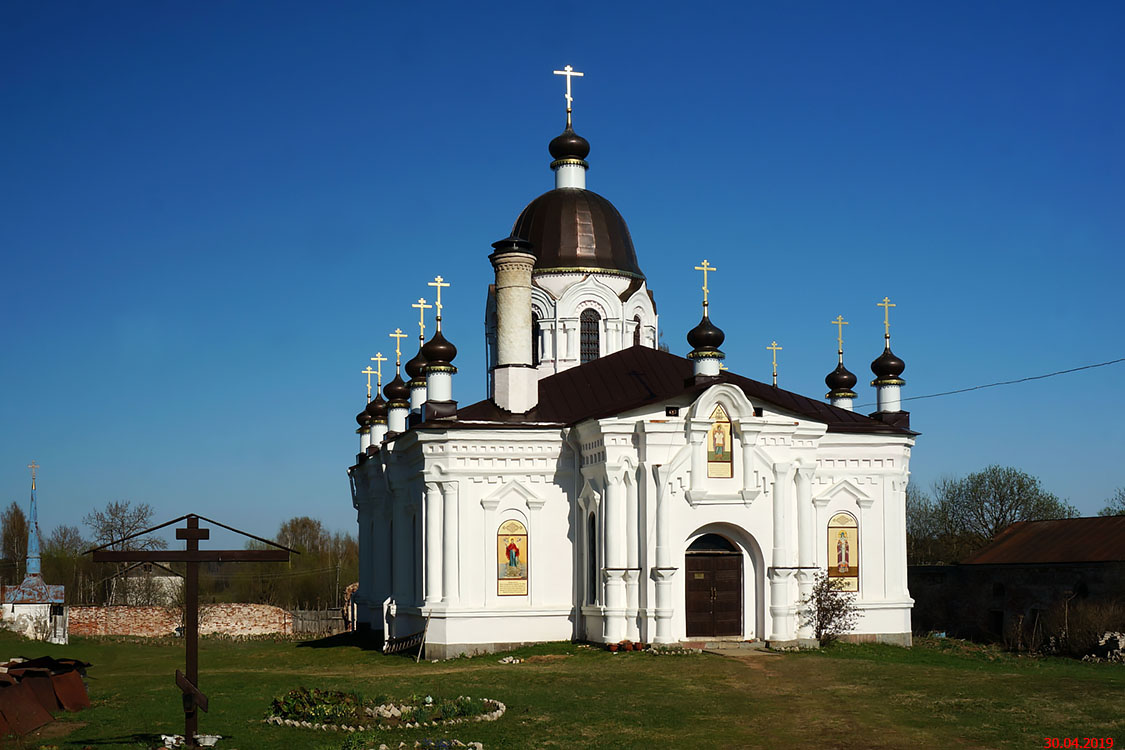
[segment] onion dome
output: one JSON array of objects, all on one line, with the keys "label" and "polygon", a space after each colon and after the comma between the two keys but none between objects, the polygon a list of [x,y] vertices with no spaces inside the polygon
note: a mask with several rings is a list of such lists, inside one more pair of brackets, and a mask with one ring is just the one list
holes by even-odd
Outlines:
[{"label": "onion dome", "polygon": [[537,257],[533,273],[600,272],[645,279],[639,266],[630,232],[622,216],[609,200],[590,190],[572,187],[561,187],[542,194],[525,207],[515,222],[511,235],[532,244],[531,252]]},{"label": "onion dome", "polygon": [[904,383],[900,377],[905,368],[905,362],[892,353],[888,342],[883,353],[871,363],[871,369],[877,378],[872,384],[880,383],[885,384]]},{"label": "onion dome", "polygon": [[372,423],[372,419],[366,409],[356,415],[356,421],[360,428],[368,428]]},{"label": "onion dome", "polygon": [[724,332],[713,324],[705,314],[698,325],[689,331],[687,338],[688,343],[693,347],[693,352],[717,351],[726,338]]},{"label": "onion dome", "polygon": [[589,153],[590,149],[589,141],[579,135],[568,125],[563,133],[553,139],[549,145],[549,151],[552,157],[557,160],[566,159],[573,159],[584,160]]},{"label": "onion dome", "polygon": [[418,381],[424,381],[424,368],[427,363],[427,359],[424,355],[421,346],[418,353],[410,360],[405,363],[404,368],[406,373],[410,379],[411,384]]},{"label": "onion dome", "polygon": [[825,382],[830,390],[829,397],[836,396],[850,397],[854,398],[855,394],[852,391],[858,380],[856,375],[847,370],[841,361],[834,370],[826,376]]},{"label": "onion dome", "polygon": [[427,361],[428,365],[439,366],[450,366],[457,353],[456,347],[452,343],[445,339],[440,330],[420,349],[420,354],[424,356]]},{"label": "onion dome", "polygon": [[400,402],[408,402],[410,397],[410,391],[408,386],[402,379],[400,374],[397,371],[395,377],[384,386],[383,393],[389,403]]},{"label": "onion dome", "polygon": [[367,404],[366,412],[370,417],[373,423],[385,423],[387,416],[387,405],[381,394],[377,394],[375,398]]}]

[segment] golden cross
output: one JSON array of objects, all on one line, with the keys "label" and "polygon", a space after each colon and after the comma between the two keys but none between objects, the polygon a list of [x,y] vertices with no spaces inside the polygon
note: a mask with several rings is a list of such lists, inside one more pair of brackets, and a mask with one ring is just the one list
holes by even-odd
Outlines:
[{"label": "golden cross", "polygon": [[704,306],[708,306],[708,296],[709,292],[708,281],[708,273],[716,271],[718,269],[710,265],[705,258],[701,266],[696,266],[694,270],[698,270],[703,272],[704,281],[702,289],[704,293]]},{"label": "golden cross", "polygon": [[438,274],[433,282],[428,282],[429,286],[436,287],[436,323],[437,329],[440,333],[441,327],[442,312],[441,293],[442,287],[449,287],[450,283],[445,283],[443,277]]},{"label": "golden cross", "polygon": [[381,381],[382,377],[381,372],[381,364],[388,359],[382,355],[381,352],[377,352],[376,356],[369,359],[376,362],[377,387],[381,389]]},{"label": "golden cross", "polygon": [[377,374],[376,370],[372,369],[370,365],[360,372],[367,375],[367,401],[370,402],[371,398],[371,374]]},{"label": "golden cross", "polygon": [[882,306],[885,310],[885,337],[889,338],[889,308],[897,305],[890,302],[889,297],[885,296],[883,301],[877,304],[877,306]]},{"label": "golden cross", "polygon": [[556,75],[562,75],[566,77],[566,92],[565,97],[567,104],[567,128],[571,127],[572,96],[571,87],[571,81],[572,77],[583,77],[584,73],[574,71],[571,65],[568,64],[561,70],[552,71]]},{"label": "golden cross", "polygon": [[412,307],[419,309],[420,317],[419,321],[420,333],[419,340],[424,342],[424,332],[425,328],[424,319],[424,314],[426,309],[430,309],[434,306],[426,304],[425,298],[419,298],[418,302],[413,304]]},{"label": "golden cross", "polygon": [[36,471],[39,466],[34,459],[28,466],[32,473],[32,489],[35,490],[36,476]]},{"label": "golden cross", "polygon": [[767,349],[767,350],[771,350],[773,355],[773,385],[777,387],[777,352],[783,349],[783,347],[778,346],[775,339]]},{"label": "golden cross", "polygon": [[401,351],[400,349],[401,339],[407,337],[407,334],[402,333],[401,329],[396,328],[394,332],[388,335],[391,337],[396,339],[396,368],[399,366],[401,358]]},{"label": "golden cross", "polygon": [[836,319],[829,324],[838,326],[838,350],[842,353],[843,344],[842,343],[842,334],[843,326],[849,324],[848,322],[843,320],[842,315],[838,315]]}]

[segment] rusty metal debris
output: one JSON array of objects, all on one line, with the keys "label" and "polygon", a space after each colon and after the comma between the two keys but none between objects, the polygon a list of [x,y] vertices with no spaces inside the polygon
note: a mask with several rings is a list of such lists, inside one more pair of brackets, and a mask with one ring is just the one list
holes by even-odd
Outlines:
[{"label": "rusty metal debris", "polygon": [[90,705],[83,677],[90,664],[77,660],[43,657],[31,660],[16,659],[0,665],[0,739],[9,734],[25,735],[54,720],[52,714],[62,710],[77,711]]}]

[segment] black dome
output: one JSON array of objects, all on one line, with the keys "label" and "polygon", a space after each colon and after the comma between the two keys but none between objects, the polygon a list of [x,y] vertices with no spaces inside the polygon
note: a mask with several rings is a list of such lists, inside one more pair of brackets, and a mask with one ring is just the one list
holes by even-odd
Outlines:
[{"label": "black dome", "polygon": [[377,394],[375,398],[366,406],[366,413],[375,421],[381,418],[385,419],[387,415],[387,407],[386,403],[383,399],[382,395]]},{"label": "black dome", "polygon": [[416,380],[423,377],[423,369],[427,362],[427,358],[423,355],[422,346],[412,359],[405,363],[404,367],[405,371],[411,380]]},{"label": "black dome", "polygon": [[428,363],[441,364],[449,364],[456,357],[457,351],[455,346],[443,337],[440,331],[437,331],[431,339],[422,348],[420,352],[426,359]]},{"label": "black dome", "polygon": [[882,354],[871,363],[871,369],[877,378],[882,379],[898,379],[905,368],[905,362],[892,353],[888,344]]},{"label": "black dome", "polygon": [[356,415],[356,421],[360,427],[367,427],[371,425],[372,419],[365,408],[365,410]]},{"label": "black dome", "polygon": [[553,139],[549,145],[549,151],[554,160],[571,158],[584,160],[589,153],[590,146],[588,141],[576,133],[569,125],[563,133]]},{"label": "black dome", "polygon": [[531,252],[536,255],[535,272],[594,269],[645,279],[639,266],[630,233],[624,219],[610,201],[594,192],[579,188],[556,188],[536,198],[520,214],[513,227],[512,235],[532,243]]},{"label": "black dome", "polygon": [[397,371],[394,379],[384,386],[383,393],[388,401],[409,401],[410,393],[408,386],[404,382]]},{"label": "black dome", "polygon": [[725,333],[711,322],[708,316],[704,315],[699,324],[687,334],[688,343],[693,347],[693,351],[706,351],[717,350],[725,340]]},{"label": "black dome", "polygon": [[857,376],[846,369],[841,361],[834,370],[825,377],[825,383],[831,391],[850,391],[857,383]]}]

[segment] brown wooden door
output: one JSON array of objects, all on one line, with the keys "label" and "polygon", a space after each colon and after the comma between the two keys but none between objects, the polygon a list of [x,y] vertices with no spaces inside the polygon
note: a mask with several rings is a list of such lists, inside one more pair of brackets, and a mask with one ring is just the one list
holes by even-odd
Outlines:
[{"label": "brown wooden door", "polygon": [[686,559],[686,629],[688,637],[742,635],[742,556],[737,554],[687,554]]}]

